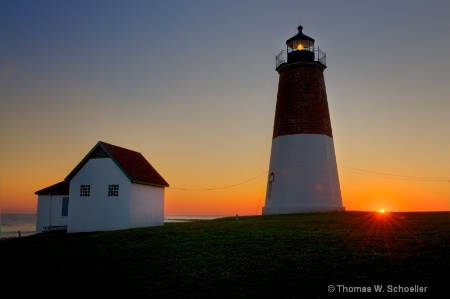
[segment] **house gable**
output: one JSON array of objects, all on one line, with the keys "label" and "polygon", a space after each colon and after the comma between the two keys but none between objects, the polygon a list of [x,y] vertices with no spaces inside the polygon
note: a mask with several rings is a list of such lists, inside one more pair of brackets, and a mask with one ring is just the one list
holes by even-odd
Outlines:
[{"label": "house gable", "polygon": [[103,158],[110,158],[128,178],[132,183],[149,185],[163,187],[168,187],[169,185],[147,160],[143,157],[141,153],[99,141],[94,147],[72,171],[65,179],[65,181],[70,181],[90,159]]}]

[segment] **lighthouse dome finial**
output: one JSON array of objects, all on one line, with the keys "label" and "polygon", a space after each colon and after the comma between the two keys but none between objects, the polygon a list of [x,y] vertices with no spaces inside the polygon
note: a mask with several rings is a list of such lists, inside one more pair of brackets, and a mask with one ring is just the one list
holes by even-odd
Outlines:
[{"label": "lighthouse dome finial", "polygon": [[302,32],[303,28],[301,25],[297,27],[299,28],[298,29],[300,33]]}]

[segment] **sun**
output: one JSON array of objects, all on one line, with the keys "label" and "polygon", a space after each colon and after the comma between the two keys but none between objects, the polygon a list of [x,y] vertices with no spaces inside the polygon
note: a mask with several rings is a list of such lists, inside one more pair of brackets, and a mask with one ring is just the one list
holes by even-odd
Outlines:
[{"label": "sun", "polygon": [[380,213],[385,213],[385,210],[384,209],[380,209],[379,212]]}]

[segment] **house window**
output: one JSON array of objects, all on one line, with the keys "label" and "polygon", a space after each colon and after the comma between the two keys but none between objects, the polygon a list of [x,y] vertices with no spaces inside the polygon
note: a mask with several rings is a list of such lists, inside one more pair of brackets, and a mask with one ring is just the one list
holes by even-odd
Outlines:
[{"label": "house window", "polygon": [[86,197],[90,196],[90,185],[80,185],[80,197]]},{"label": "house window", "polygon": [[108,192],[108,196],[118,196],[119,189],[119,185],[117,184],[111,184],[113,185],[109,185]]},{"label": "house window", "polygon": [[68,216],[68,209],[69,201],[69,197],[63,197],[62,200],[63,198],[62,205],[62,212],[61,216]]}]

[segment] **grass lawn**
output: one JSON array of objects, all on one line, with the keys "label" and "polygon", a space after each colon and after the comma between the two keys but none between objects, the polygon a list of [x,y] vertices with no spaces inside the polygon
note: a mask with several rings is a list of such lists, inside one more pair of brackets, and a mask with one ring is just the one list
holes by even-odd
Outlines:
[{"label": "grass lawn", "polygon": [[[19,238],[0,240],[0,288],[3,294],[12,289],[15,298],[24,295],[43,295],[49,297],[83,296],[87,298],[112,296],[130,298],[324,298],[332,297],[379,298],[389,295],[399,298],[439,298],[438,293],[449,294],[450,280],[450,212],[412,212],[382,213],[348,211],[335,213],[314,213],[268,216],[240,216],[237,222],[235,217],[180,223],[167,223],[163,226],[107,232],[75,233],[50,232]],[[414,292],[405,292],[406,287],[415,287]],[[384,293],[375,292],[381,286]],[[329,293],[330,284],[336,289]]]}]

